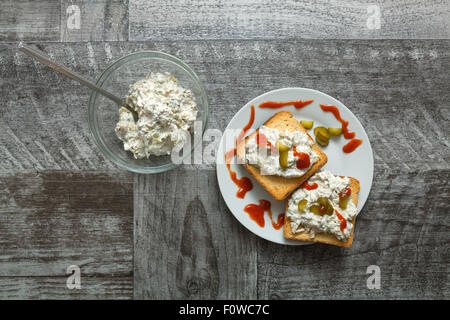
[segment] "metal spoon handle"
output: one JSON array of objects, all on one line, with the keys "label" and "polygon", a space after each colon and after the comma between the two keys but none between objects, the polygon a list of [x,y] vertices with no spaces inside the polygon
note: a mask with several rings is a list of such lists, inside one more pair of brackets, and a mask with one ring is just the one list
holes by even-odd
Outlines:
[{"label": "metal spoon handle", "polygon": [[47,66],[64,75],[69,78],[79,82],[80,83],[87,86],[92,89],[96,91],[120,105],[124,105],[124,100],[105,90],[99,87],[95,84],[69,69],[54,62],[47,57],[44,53],[37,49],[29,47],[25,45],[21,42],[18,43],[18,49],[28,55],[35,58]]}]

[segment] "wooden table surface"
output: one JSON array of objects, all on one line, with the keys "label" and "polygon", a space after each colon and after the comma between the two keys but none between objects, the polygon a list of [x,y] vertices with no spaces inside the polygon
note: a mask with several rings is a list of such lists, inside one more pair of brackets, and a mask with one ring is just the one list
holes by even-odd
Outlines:
[{"label": "wooden table surface", "polygon": [[[314,1],[124,0],[2,1],[0,8],[0,191],[0,298],[118,299],[209,298],[231,299],[392,298],[450,298],[449,274],[450,250],[449,126],[450,108],[450,3],[445,0]],[[192,66],[205,85],[210,106],[210,128],[223,130],[234,114],[250,99],[272,89],[295,86],[313,88],[334,96],[349,107],[365,127],[373,148],[375,163],[374,181],[369,198],[357,221],[354,245],[347,249],[318,244],[304,247],[281,246],[261,239],[249,232],[231,215],[219,193],[214,164],[185,166],[158,175],[139,175],[123,171],[104,158],[91,138],[87,122],[87,105],[89,90],[59,75],[28,57],[1,45],[19,40],[34,44],[54,59],[94,80],[114,59],[139,50],[160,50],[177,56]],[[66,288],[68,265],[81,266],[81,290]],[[381,289],[367,289],[368,265],[380,266]],[[79,29],[75,20],[77,11],[80,15]]]}]

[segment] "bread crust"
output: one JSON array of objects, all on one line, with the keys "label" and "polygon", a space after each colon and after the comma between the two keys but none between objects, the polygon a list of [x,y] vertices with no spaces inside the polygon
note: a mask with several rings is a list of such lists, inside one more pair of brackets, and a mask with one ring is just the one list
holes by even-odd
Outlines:
[{"label": "bread crust", "polygon": [[[342,241],[336,238],[334,235],[326,233],[316,233],[314,238],[310,238],[311,232],[292,233],[290,219],[286,216],[289,201],[287,201],[286,206],[285,214],[284,233],[285,238],[293,240],[298,240],[303,241],[324,243],[327,244],[344,247],[348,247],[352,246],[356,218],[356,217],[351,220],[353,226],[350,236],[346,241]],[[352,200],[356,206],[358,202],[358,193],[360,190],[360,184],[358,180],[349,176],[350,182],[351,196]]]},{"label": "bread crust", "polygon": [[255,137],[259,129],[239,143],[237,147],[237,155],[240,161],[250,173],[268,192],[275,200],[283,200],[286,198],[304,182],[326,164],[328,159],[326,155],[317,145],[298,120],[297,121],[289,111],[280,111],[274,115],[264,123],[264,126],[284,131],[290,131],[292,132],[300,130],[307,134],[313,143],[312,148],[315,151],[319,158],[303,176],[291,178],[273,175],[261,175],[259,168],[245,163],[243,156],[247,140]]}]

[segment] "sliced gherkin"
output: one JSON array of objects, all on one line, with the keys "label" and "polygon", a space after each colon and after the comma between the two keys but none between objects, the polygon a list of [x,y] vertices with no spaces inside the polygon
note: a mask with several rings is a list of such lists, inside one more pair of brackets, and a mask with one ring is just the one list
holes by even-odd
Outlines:
[{"label": "sliced gherkin", "polygon": [[303,127],[308,130],[312,128],[314,124],[314,121],[300,120],[302,121],[300,121]]},{"label": "sliced gherkin", "polygon": [[279,142],[277,142],[278,150],[281,154],[281,152],[289,151],[290,149],[291,148]]},{"label": "sliced gherkin", "polygon": [[[321,216],[325,214],[327,215],[331,215],[333,213],[333,209],[334,210],[332,205],[328,198],[324,197],[319,197],[317,201],[319,205],[317,205],[315,209],[317,212],[313,212],[315,213],[321,215]],[[310,209],[314,206],[311,206],[309,211],[313,211]]]},{"label": "sliced gherkin", "polygon": [[334,209],[332,205],[331,204],[330,202],[329,205],[328,204],[327,209],[325,213],[326,215],[330,215],[333,214]]},{"label": "sliced gherkin", "polygon": [[339,200],[339,207],[344,210],[348,209],[347,208],[349,197],[350,196],[346,195],[342,197]]},{"label": "sliced gherkin", "polygon": [[288,151],[282,151],[284,152],[280,152],[279,159],[279,163],[281,168],[285,169],[288,168]]},{"label": "sliced gherkin", "polygon": [[305,200],[301,200],[298,204],[298,210],[300,211],[304,211],[306,208],[308,201],[304,199]]},{"label": "sliced gherkin", "polygon": [[328,140],[330,137],[330,136],[327,129],[324,127],[318,127],[317,129],[317,133],[314,134],[318,137],[319,137],[324,140]]},{"label": "sliced gherkin", "polygon": [[318,128],[320,127],[316,127],[315,129],[314,127],[314,135],[317,135],[318,131]]},{"label": "sliced gherkin", "polygon": [[320,139],[317,135],[316,137],[316,141],[320,146],[325,147],[329,144],[329,141],[328,140],[324,140]]},{"label": "sliced gherkin", "polygon": [[342,134],[342,128],[328,128],[327,130],[329,134],[334,136],[338,136]]},{"label": "sliced gherkin", "polygon": [[318,205],[313,205],[309,207],[309,210],[315,214],[319,215],[323,215],[320,212],[320,206]]},{"label": "sliced gherkin", "polygon": [[320,205],[325,206],[328,204],[328,199],[325,197],[319,197],[317,201]]}]

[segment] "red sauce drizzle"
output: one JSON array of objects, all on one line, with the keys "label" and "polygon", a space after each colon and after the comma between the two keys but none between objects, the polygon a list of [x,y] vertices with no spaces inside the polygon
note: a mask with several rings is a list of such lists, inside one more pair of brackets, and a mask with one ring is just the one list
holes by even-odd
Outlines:
[{"label": "red sauce drizzle", "polygon": [[[236,172],[231,170],[230,164],[235,155],[236,155],[237,151],[236,147],[234,148],[228,150],[225,154],[225,161],[231,178],[234,183],[238,186],[238,190],[236,194],[237,198],[244,198],[247,192],[253,189],[253,186],[251,180],[245,176],[240,179],[237,178]],[[251,106],[251,113],[249,121],[245,127],[244,127],[236,140],[236,145],[241,141],[245,134],[251,127],[254,121],[255,117],[255,110],[254,106]]]},{"label": "red sauce drizzle", "polygon": [[276,223],[273,219],[271,209],[271,202],[267,200],[261,199],[258,204],[249,204],[244,207],[244,211],[248,213],[251,219],[255,221],[260,227],[264,227],[265,225],[264,213],[267,211],[271,221],[273,227],[278,230],[283,226],[284,222],[284,213],[280,213],[277,218]]},{"label": "red sauce drizzle", "polygon": [[266,146],[269,146],[272,152],[276,153],[277,151],[277,150],[270,142],[264,134],[258,133],[256,136],[256,141],[259,147],[262,148],[266,148]]},{"label": "red sauce drizzle", "polygon": [[306,180],[301,186],[301,188],[305,189],[310,191],[311,190],[317,189],[318,188],[318,184],[316,183],[308,184],[308,183]]},{"label": "red sauce drizzle", "polygon": [[338,218],[341,222],[340,226],[340,230],[343,232],[347,226],[347,221],[342,217],[343,216],[339,214],[337,210],[335,210],[335,212]]},{"label": "red sauce drizzle", "polygon": [[245,127],[244,127],[236,140],[236,146],[237,146],[244,136],[246,132],[250,129],[255,119],[255,110],[254,106],[251,106],[251,112],[249,121]]},{"label": "red sauce drizzle", "polygon": [[293,148],[294,156],[300,157],[299,158],[296,163],[297,168],[300,170],[302,170],[308,168],[310,165],[310,158],[308,154],[306,153],[301,152],[297,152],[296,148],[295,147]]},{"label": "red sauce drizzle", "polygon": [[328,105],[324,105],[320,104],[321,109],[325,112],[332,112],[336,119],[340,122],[341,122],[343,135],[345,139],[351,139],[355,137],[355,132],[352,132],[348,130],[348,126],[349,122],[341,118],[340,113],[337,107],[336,106]]},{"label": "red sauce drizzle", "polygon": [[362,144],[362,140],[358,139],[351,139],[347,144],[343,146],[343,152],[346,153],[350,153],[354,151],[358,146]]},{"label": "red sauce drizzle", "polygon": [[300,109],[308,105],[314,101],[315,100],[308,100],[306,101],[298,100],[296,101],[280,102],[266,101],[259,105],[259,108],[279,108],[290,105],[295,105],[293,106],[297,109]]},{"label": "red sauce drizzle", "polygon": [[226,152],[225,157],[226,164],[232,180],[238,187],[238,192],[237,190],[236,196],[243,199],[248,191],[252,190],[253,186],[251,181],[249,178],[244,176],[239,179],[238,180],[237,175],[235,171],[232,171],[230,166],[231,160],[236,154],[236,148],[233,148]]},{"label": "red sauce drizzle", "polygon": [[339,198],[341,198],[345,196],[350,196],[351,194],[351,188],[346,188],[339,193]]}]

